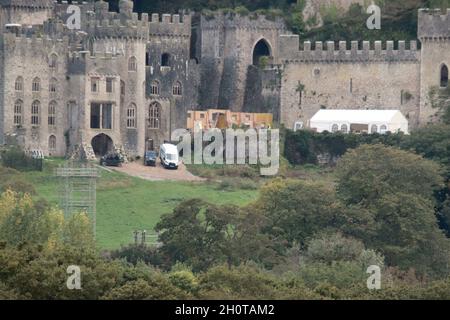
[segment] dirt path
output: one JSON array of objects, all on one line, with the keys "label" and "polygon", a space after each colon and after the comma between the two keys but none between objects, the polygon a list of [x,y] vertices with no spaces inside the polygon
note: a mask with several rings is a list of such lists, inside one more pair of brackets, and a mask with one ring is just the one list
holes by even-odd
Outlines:
[{"label": "dirt path", "polygon": [[158,158],[156,167],[146,166],[143,165],[142,160],[125,164],[121,167],[111,167],[111,169],[127,174],[131,176],[138,177],[146,180],[155,181],[169,180],[178,181],[204,181],[205,179],[195,176],[189,172],[186,168],[184,164],[180,164],[179,168],[176,170],[170,170],[163,168]]}]

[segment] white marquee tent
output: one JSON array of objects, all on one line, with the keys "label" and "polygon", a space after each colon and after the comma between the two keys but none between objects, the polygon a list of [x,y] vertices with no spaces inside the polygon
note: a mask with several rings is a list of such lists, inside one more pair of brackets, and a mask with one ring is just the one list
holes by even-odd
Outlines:
[{"label": "white marquee tent", "polygon": [[311,119],[309,123],[310,128],[318,132],[322,132],[326,131],[331,132],[340,132],[347,133],[351,132],[360,133],[379,133],[383,134],[387,132],[395,133],[400,131],[408,135],[408,121],[399,110],[338,110],[326,110],[324,109],[317,112]]}]

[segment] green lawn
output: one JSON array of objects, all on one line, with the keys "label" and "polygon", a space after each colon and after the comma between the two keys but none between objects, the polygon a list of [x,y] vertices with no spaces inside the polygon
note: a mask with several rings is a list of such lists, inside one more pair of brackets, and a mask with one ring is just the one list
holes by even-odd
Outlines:
[{"label": "green lawn", "polygon": [[[216,184],[208,182],[195,183],[164,181],[148,181],[115,172],[111,173],[101,169],[101,177],[98,182],[97,191],[97,241],[100,249],[111,249],[133,242],[133,230],[152,230],[163,214],[170,213],[176,205],[185,199],[198,198],[217,204],[229,203],[239,205],[246,204],[257,198],[258,190],[237,190],[227,191],[219,190]],[[25,173],[25,177],[33,183],[39,196],[53,203],[58,203],[58,181],[53,175],[53,168],[63,160],[59,159],[51,159],[45,166],[44,172]]]}]

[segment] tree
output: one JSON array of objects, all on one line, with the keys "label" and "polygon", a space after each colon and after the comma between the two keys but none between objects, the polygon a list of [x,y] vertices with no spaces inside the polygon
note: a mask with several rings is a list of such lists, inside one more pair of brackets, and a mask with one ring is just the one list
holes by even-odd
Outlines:
[{"label": "tree", "polygon": [[232,215],[237,211],[237,207],[219,207],[209,204],[197,199],[182,202],[182,203],[174,209],[173,213],[162,217],[154,230],[161,231],[160,240],[163,244],[161,252],[169,258],[172,263],[181,262],[186,263],[192,266],[194,270],[203,270],[216,263],[226,261],[224,251],[227,245],[227,233],[232,231],[230,224],[232,220]]},{"label": "tree", "polygon": [[386,258],[387,265],[397,265],[404,269],[415,268],[423,274],[435,275],[448,273],[449,252],[450,244],[439,228],[434,210],[435,203],[433,195],[433,191],[442,185],[440,175],[439,166],[433,162],[411,153],[380,145],[364,145],[347,153],[338,164],[336,173],[338,181],[338,195],[347,206],[344,216],[346,221],[343,225],[343,232],[362,240],[367,247],[372,248],[382,253]]},{"label": "tree", "polygon": [[336,172],[338,182],[337,191],[340,198],[348,205],[359,204],[363,206],[370,206],[372,202],[380,198],[384,195],[400,192],[420,196],[429,199],[433,199],[433,192],[443,186],[443,182],[439,165],[418,155],[391,147],[387,147],[380,144],[374,145],[363,145],[346,153],[338,163]]},{"label": "tree", "polygon": [[336,233],[326,234],[325,233],[310,241],[305,254],[305,259],[307,263],[325,263],[330,265],[334,262],[341,261],[354,261],[359,263],[364,270],[371,265],[378,265],[381,269],[384,265],[384,257],[373,250],[367,250],[361,241],[353,238],[343,236],[340,232]]},{"label": "tree", "polygon": [[93,237],[92,226],[86,214],[80,213],[76,213],[66,220],[62,211],[50,206],[45,202],[35,201],[27,194],[22,194],[9,190],[0,195],[0,240],[15,246],[26,243],[44,245],[47,249],[51,250],[64,243],[74,246],[83,247],[94,246],[95,243]]},{"label": "tree", "polygon": [[336,200],[333,186],[326,185],[314,182],[284,180],[278,179],[269,183],[262,188],[259,199],[257,201],[255,207],[261,214],[267,217],[268,221],[265,231],[272,235],[273,237],[287,241],[291,245],[298,244],[302,246],[319,231],[326,229],[334,229],[340,225],[340,207]]}]

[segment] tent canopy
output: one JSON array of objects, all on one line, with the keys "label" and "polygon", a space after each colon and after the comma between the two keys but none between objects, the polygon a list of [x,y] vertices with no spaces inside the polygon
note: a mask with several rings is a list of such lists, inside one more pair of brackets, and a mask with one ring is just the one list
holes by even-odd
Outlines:
[{"label": "tent canopy", "polygon": [[343,110],[338,109],[334,110],[320,110],[311,118],[311,122],[345,122],[363,124],[380,123],[384,123],[397,122],[399,117],[404,119],[404,121],[408,121],[404,117],[399,110]]}]

